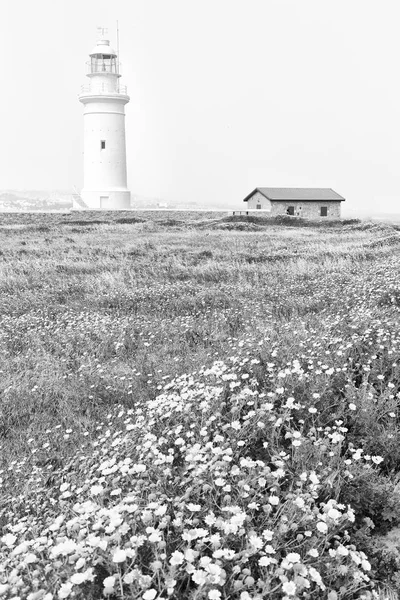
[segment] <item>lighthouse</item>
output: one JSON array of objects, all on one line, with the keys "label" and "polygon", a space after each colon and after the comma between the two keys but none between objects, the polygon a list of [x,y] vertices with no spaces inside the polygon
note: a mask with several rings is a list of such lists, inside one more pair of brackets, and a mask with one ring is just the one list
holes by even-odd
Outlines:
[{"label": "lighthouse", "polygon": [[82,88],[79,100],[84,106],[84,185],[80,195],[75,198],[75,208],[116,210],[130,208],[130,192],[127,186],[126,150],[125,131],[125,106],[129,101],[126,88],[120,84],[119,61],[116,53],[107,39],[99,39],[89,56],[87,76],[90,82]]}]

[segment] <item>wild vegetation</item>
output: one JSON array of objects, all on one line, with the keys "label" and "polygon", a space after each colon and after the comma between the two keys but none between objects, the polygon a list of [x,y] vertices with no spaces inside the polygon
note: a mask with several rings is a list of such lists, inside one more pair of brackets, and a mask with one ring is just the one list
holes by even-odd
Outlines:
[{"label": "wild vegetation", "polygon": [[400,235],[394,227],[367,223],[345,223],[306,227],[296,220],[280,223],[208,215],[198,220],[133,214],[105,219],[83,216],[6,217],[0,225],[0,600],[87,599],[199,600],[396,599],[400,593],[400,282]]}]

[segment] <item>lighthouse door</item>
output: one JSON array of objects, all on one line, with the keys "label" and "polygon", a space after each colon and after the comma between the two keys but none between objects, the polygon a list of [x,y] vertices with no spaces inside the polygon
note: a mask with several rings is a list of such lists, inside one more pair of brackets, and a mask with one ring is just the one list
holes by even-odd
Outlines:
[{"label": "lighthouse door", "polygon": [[100,196],[100,208],[103,209],[112,208],[109,196]]}]

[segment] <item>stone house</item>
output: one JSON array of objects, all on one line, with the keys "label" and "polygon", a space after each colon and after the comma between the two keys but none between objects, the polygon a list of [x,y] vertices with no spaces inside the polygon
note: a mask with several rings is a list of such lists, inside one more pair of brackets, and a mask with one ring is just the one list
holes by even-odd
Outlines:
[{"label": "stone house", "polygon": [[292,215],[292,216],[315,219],[327,218],[330,219],[340,219],[341,213],[341,202],[346,200],[330,188],[256,188],[243,200],[247,205],[246,212],[262,210],[263,216]]}]

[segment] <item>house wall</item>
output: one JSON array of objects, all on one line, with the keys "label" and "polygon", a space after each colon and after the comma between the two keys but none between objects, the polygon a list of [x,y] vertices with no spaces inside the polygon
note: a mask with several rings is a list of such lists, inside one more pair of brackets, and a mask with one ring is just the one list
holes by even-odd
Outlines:
[{"label": "house wall", "polygon": [[261,204],[261,209],[271,211],[272,209],[272,203],[259,192],[256,192],[247,202],[248,210],[256,210],[257,208],[257,204]]},{"label": "house wall", "polygon": [[[247,210],[257,211],[257,203],[261,203],[261,209],[269,211],[269,216],[286,215],[288,207],[294,206],[294,216],[315,219],[339,219],[341,215],[341,203],[338,201],[311,201],[306,202],[284,201],[273,201],[271,202],[258,192],[247,201]],[[327,207],[327,216],[322,218],[320,212],[321,207]],[[266,216],[264,212],[262,216]]]},{"label": "house wall", "polygon": [[[316,219],[340,219],[340,202],[323,202],[319,201],[313,202],[293,202],[288,201],[277,202],[273,201],[271,215],[272,216],[287,214],[287,208],[294,205],[294,216]],[[327,207],[327,217],[321,217],[320,211],[321,207]]]}]

